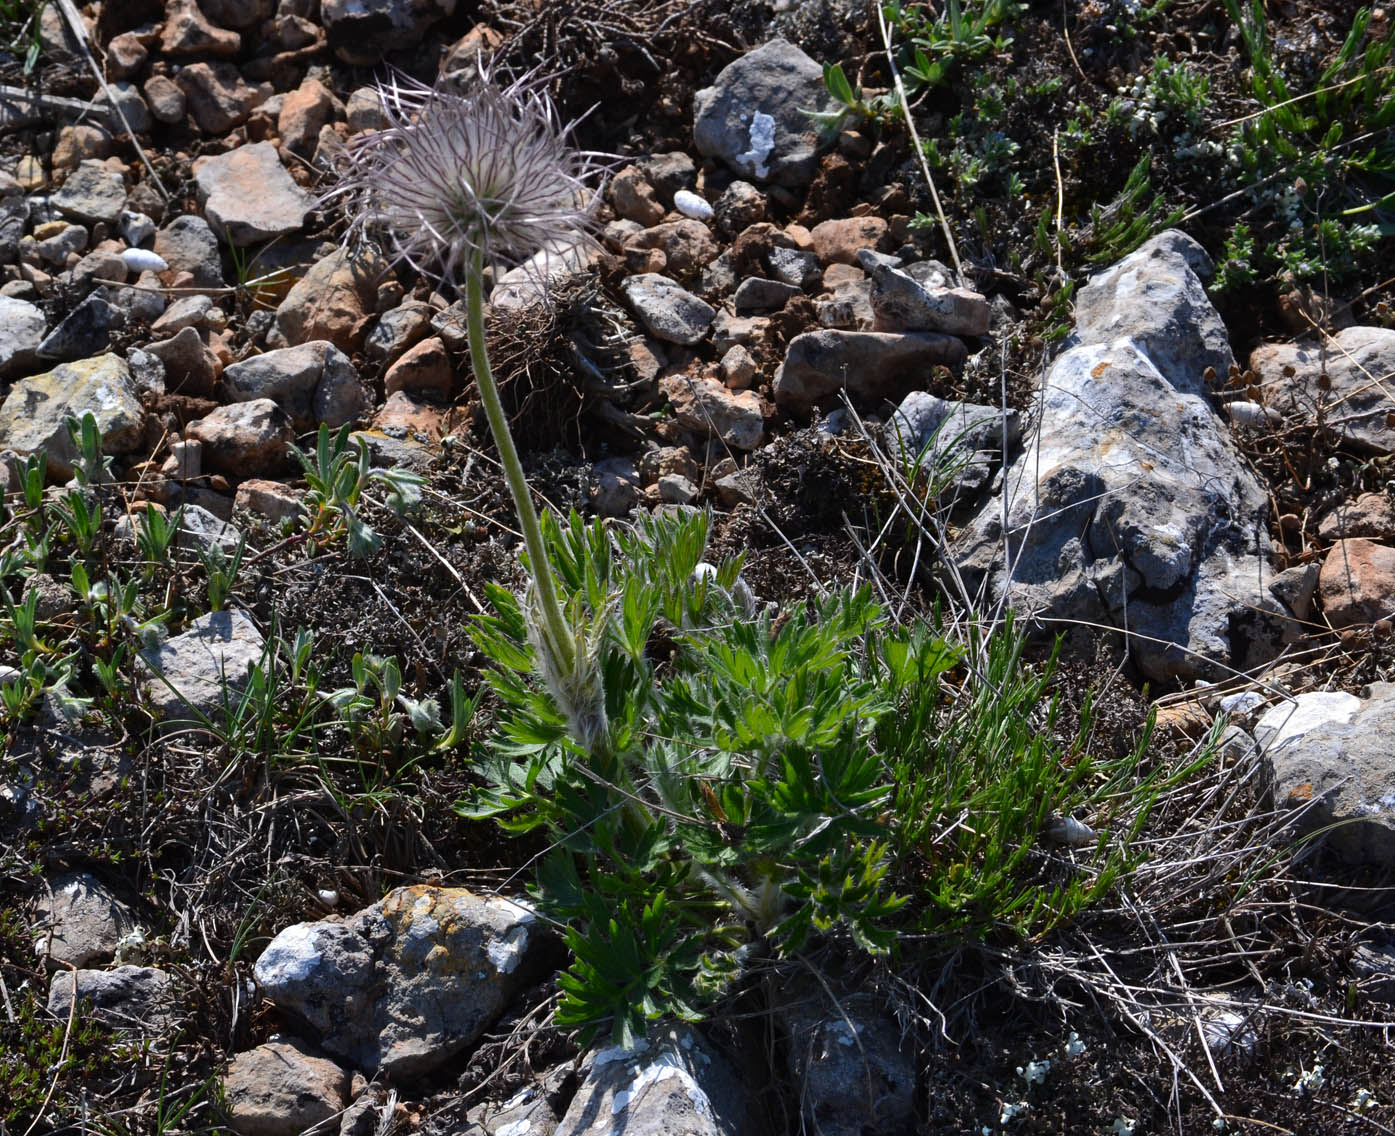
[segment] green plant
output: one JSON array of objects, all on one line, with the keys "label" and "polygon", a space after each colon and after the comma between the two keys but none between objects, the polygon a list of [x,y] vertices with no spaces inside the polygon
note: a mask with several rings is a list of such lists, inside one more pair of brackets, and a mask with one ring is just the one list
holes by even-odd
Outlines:
[{"label": "green plant", "polygon": [[157,570],[171,566],[171,552],[182,526],[184,508],[182,504],[171,516],[160,509],[148,508],[141,510],[136,519],[134,529],[136,545],[142,561],[142,576],[147,583],[152,579]]},{"label": "green plant", "polygon": [[366,441],[360,437],[350,438],[351,428],[347,424],[334,435],[324,423],[320,425],[313,454],[307,454],[295,445],[290,448],[301,467],[308,487],[303,499],[309,518],[307,538],[318,547],[324,547],[341,536],[346,536],[350,556],[367,557],[380,547],[381,538],[359,514],[359,501],[366,487],[375,481],[388,486],[390,507],[400,514],[418,503],[424,478],[405,470],[372,468]]},{"label": "green plant", "polygon": [[[883,952],[907,923],[976,936],[1004,927],[1025,935],[1069,915],[1100,893],[1128,863],[1125,853],[1099,851],[1092,885],[1063,886],[1030,905],[1034,875],[1025,872],[1042,819],[1118,791],[1131,763],[1102,772],[1080,753],[1061,771],[1061,753],[1024,718],[1019,726],[1007,719],[1039,701],[1049,676],[1014,687],[1022,641],[1009,632],[992,652],[980,697],[962,706],[940,683],[962,665],[960,650],[931,632],[893,625],[867,590],[837,590],[812,605],[761,609],[742,585],[738,562],[704,563],[708,518],[651,518],[627,535],[572,519],[565,528],[546,517],[542,528],[570,618],[589,624],[592,665],[602,684],[604,715],[583,745],[546,683],[537,681],[527,618],[517,599],[498,587],[489,592],[494,612],[471,629],[477,645],[497,664],[489,679],[504,708],[484,759],[485,788],[458,807],[466,816],[492,816],[511,832],[544,831],[553,850],[540,868],[534,894],[543,911],[563,924],[573,956],[556,1019],[595,1032],[606,1020],[622,1042],[663,1014],[696,1017],[741,974],[745,960],[800,952],[812,935],[843,931],[866,950]],[[950,844],[927,835],[968,809],[981,810],[985,833],[1001,825],[997,839]],[[944,908],[963,902],[957,922],[907,899],[927,888],[919,865],[932,845],[945,853],[933,885]]]},{"label": "green plant", "polygon": [[244,558],[246,542],[246,537],[241,535],[231,557],[216,540],[199,549],[199,557],[206,573],[209,610],[221,612],[235,583]]},{"label": "green plant", "polygon": [[71,415],[65,416],[64,425],[73,457],[74,478],[79,488],[101,485],[110,482],[113,459],[103,452],[103,440],[95,417],[91,411],[85,411],[79,420]]},{"label": "green plant", "polygon": [[1358,10],[1340,49],[1306,92],[1295,94],[1271,52],[1264,9],[1257,1],[1226,0],[1227,11],[1240,31],[1250,62],[1250,88],[1262,110],[1236,124],[1229,151],[1243,186],[1250,186],[1252,229],[1262,237],[1252,255],[1244,258],[1255,271],[1303,279],[1346,272],[1372,253],[1379,240],[1395,232],[1388,210],[1395,198],[1395,145],[1389,133],[1395,122],[1395,67],[1391,67],[1395,28],[1378,39],[1370,35],[1372,10]]},{"label": "green plant", "polygon": [[42,6],[39,0],[0,0],[0,48],[20,54],[23,58],[23,73],[27,76],[31,74],[38,62],[42,48],[39,32],[39,12]]},{"label": "green plant", "polygon": [[912,95],[935,88],[947,81],[958,64],[981,58],[990,53],[1007,51],[1013,40],[1000,30],[1024,11],[1024,5],[1014,0],[947,0],[939,14],[932,15],[930,5],[893,0],[883,7],[887,22],[905,43],[907,57],[902,70]]},{"label": "green plant", "polygon": [[1165,213],[1162,197],[1153,191],[1149,175],[1152,155],[1145,153],[1133,166],[1121,191],[1105,207],[1095,204],[1092,208],[1086,245],[1089,250],[1085,257],[1092,262],[1112,262],[1128,254],[1155,233],[1175,225],[1185,212],[1180,208]]}]

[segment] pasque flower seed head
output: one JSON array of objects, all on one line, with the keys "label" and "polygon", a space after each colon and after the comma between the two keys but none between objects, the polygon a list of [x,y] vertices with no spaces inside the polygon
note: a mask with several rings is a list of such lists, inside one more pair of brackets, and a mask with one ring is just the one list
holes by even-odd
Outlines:
[{"label": "pasque flower seed head", "polygon": [[573,149],[568,141],[573,124],[563,124],[539,77],[529,75],[499,87],[483,65],[463,95],[395,75],[377,89],[389,127],[356,138],[347,151],[348,166],[341,184],[330,196],[348,196],[353,229],[385,235],[395,256],[426,275],[454,279],[480,254],[484,264],[511,264],[524,260],[546,245],[587,239],[593,224],[589,206],[595,199],[595,178],[607,168],[599,155]]}]

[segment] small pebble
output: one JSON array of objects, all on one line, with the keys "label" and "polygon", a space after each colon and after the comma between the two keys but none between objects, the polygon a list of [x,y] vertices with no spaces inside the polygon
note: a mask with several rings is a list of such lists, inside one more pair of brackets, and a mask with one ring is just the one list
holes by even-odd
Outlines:
[{"label": "small pebble", "polygon": [[680,189],[675,192],[673,200],[675,209],[686,217],[702,221],[706,221],[712,218],[714,211],[712,206],[696,193],[685,189]]}]

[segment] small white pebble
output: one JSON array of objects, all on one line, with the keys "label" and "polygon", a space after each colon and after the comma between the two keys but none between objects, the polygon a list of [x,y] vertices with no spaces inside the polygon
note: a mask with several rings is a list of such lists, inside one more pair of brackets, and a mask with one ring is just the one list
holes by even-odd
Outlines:
[{"label": "small white pebble", "polygon": [[1083,1054],[1086,1050],[1086,1044],[1080,1040],[1078,1034],[1072,1030],[1064,1047],[1064,1052],[1068,1058],[1073,1058]]},{"label": "small white pebble", "polygon": [[333,889],[325,888],[317,891],[317,896],[321,903],[328,908],[333,908],[337,906],[339,902],[339,893]]},{"label": "small white pebble", "polygon": [[152,251],[139,248],[129,248],[122,251],[120,256],[129,268],[137,272],[152,271],[160,272],[168,269],[169,265],[162,257]]},{"label": "small white pebble", "polygon": [[684,189],[680,189],[674,193],[674,206],[677,211],[690,218],[705,221],[713,217],[713,207],[704,199],[694,192]]}]

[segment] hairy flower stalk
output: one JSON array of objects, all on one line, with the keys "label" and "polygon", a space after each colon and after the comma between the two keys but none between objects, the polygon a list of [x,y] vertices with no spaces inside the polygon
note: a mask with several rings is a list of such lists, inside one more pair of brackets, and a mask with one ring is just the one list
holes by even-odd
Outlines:
[{"label": "hairy flower stalk", "polygon": [[564,125],[537,78],[531,76],[497,87],[481,62],[475,83],[462,95],[395,77],[378,90],[389,128],[364,136],[349,152],[350,171],[336,194],[351,197],[354,231],[387,234],[395,255],[426,275],[455,280],[463,276],[470,357],[477,386],[519,518],[533,583],[525,607],[541,676],[570,721],[579,742],[591,749],[604,729],[604,701],[585,632],[571,627],[559,601],[539,521],[491,368],[485,340],[483,269],[524,261],[540,250],[589,240],[593,224],[586,203],[594,198],[593,178],[605,168],[597,155],[575,150],[567,143],[572,124]]}]

